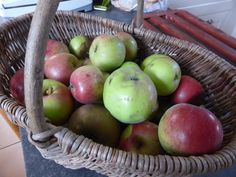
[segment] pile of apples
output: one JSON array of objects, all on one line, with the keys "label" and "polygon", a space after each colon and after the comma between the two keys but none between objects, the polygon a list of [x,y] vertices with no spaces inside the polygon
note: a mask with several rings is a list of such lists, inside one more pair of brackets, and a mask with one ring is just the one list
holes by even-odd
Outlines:
[{"label": "pile of apples", "polygon": [[[187,75],[182,75],[181,69],[178,63],[169,56],[161,54],[154,54],[143,59],[141,64],[137,64],[136,61],[139,49],[135,38],[129,34],[124,32],[119,32],[113,35],[108,35],[104,34],[91,39],[86,36],[80,35],[73,37],[70,41],[68,47],[63,43],[55,40],[48,40],[45,56],[43,88],[43,107],[45,117],[53,124],[66,126],[74,132],[92,139],[96,142],[109,146],[119,148],[126,151],[151,155],[163,154],[167,153],[173,155],[198,155],[215,152],[221,148],[223,139],[223,130],[220,122],[213,113],[202,106],[204,102],[204,90],[201,84],[195,79]],[[24,105],[24,67],[15,73],[10,81],[10,88],[12,96],[21,104]]]}]

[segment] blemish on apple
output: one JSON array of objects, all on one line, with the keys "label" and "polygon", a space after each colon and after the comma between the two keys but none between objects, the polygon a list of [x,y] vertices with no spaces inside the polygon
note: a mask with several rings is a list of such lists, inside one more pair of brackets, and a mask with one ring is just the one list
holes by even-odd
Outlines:
[{"label": "blemish on apple", "polygon": [[180,74],[179,73],[175,73],[174,80],[179,80],[179,76]]},{"label": "blemish on apple", "polygon": [[109,84],[111,84],[111,83],[113,79],[113,78],[112,76],[109,80]]},{"label": "blemish on apple", "polygon": [[138,77],[132,76],[131,75],[130,80],[137,81],[140,79],[136,78]]},{"label": "blemish on apple", "polygon": [[96,53],[98,48],[98,45],[96,45],[94,49],[94,53]]}]

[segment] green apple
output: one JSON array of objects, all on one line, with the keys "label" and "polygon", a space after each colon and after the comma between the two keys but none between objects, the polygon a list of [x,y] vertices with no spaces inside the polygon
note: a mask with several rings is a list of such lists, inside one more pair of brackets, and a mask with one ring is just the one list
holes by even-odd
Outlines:
[{"label": "green apple", "polygon": [[119,33],[115,34],[119,39],[121,39],[125,45],[126,51],[126,55],[125,60],[127,61],[131,61],[135,59],[137,55],[138,50],[138,46],[136,41],[133,37],[133,36],[125,32],[117,32]]},{"label": "green apple", "polygon": [[151,114],[158,108],[157,92],[155,86],[149,77],[134,63],[131,62],[127,64],[126,63],[118,69],[111,73],[105,82],[104,86],[103,97],[103,101],[105,106],[115,118],[124,123],[138,123],[148,119]]},{"label": "green apple", "polygon": [[125,61],[122,65],[122,68],[130,68],[130,67],[135,69],[140,70],[140,69],[139,65],[134,62],[128,61],[126,63]]},{"label": "green apple", "polygon": [[71,52],[72,53],[79,58],[83,58],[84,55],[86,51],[88,51],[90,44],[89,40],[86,36],[80,35],[74,37],[70,40],[69,44],[69,48]]},{"label": "green apple", "polygon": [[43,81],[43,105],[44,115],[51,123],[56,125],[60,125],[66,122],[72,112],[73,108],[73,99],[68,88],[65,85],[60,82],[54,80],[46,79],[44,80]]},{"label": "green apple", "polygon": [[114,70],[120,66],[124,62],[126,53],[125,45],[124,44],[118,37],[110,35],[100,35],[94,39],[89,50],[89,56],[92,64],[96,66],[102,71],[110,72]]},{"label": "green apple", "polygon": [[142,70],[151,78],[155,85],[159,96],[167,96],[173,93],[177,88],[179,84],[181,76],[181,71],[180,67],[177,62],[168,56],[159,54],[154,54],[144,59],[144,60],[141,65]]},{"label": "green apple", "polygon": [[120,135],[120,125],[118,121],[112,117],[108,110],[106,110],[104,106],[96,104],[87,104],[80,107],[76,110],[73,113],[70,118],[68,122],[68,128],[74,132],[75,133],[86,136],[86,137],[90,138],[96,142],[113,147],[116,147],[118,143]]}]

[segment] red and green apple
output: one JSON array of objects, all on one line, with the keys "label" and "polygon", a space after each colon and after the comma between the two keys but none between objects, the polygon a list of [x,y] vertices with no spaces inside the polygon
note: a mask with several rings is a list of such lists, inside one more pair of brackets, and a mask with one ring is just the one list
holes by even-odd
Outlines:
[{"label": "red and green apple", "polygon": [[73,99],[69,90],[65,85],[57,81],[48,79],[44,79],[43,82],[43,105],[44,115],[49,121],[50,122],[55,125],[61,125],[65,123],[69,118],[72,112],[73,108]]},{"label": "red and green apple", "polygon": [[212,112],[205,108],[185,103],[181,103],[173,106],[166,111],[160,120],[158,132],[160,142],[165,151],[173,155],[183,155],[187,156],[192,155],[200,155],[204,154],[213,153],[221,148],[223,140],[223,130],[221,122],[217,118]]}]

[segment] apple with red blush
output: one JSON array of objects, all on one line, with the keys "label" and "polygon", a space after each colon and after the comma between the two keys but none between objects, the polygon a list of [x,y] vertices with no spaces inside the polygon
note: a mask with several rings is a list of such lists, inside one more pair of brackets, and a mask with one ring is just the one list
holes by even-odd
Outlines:
[{"label": "apple with red blush", "polygon": [[93,103],[97,103],[102,101],[103,90],[105,79],[105,75],[101,72],[99,68],[93,65],[86,65],[76,69],[71,75],[70,80],[70,89],[73,96],[77,101],[83,104]]},{"label": "apple with red blush", "polygon": [[47,60],[45,61],[44,68],[44,72],[45,76],[49,79],[56,80],[66,85],[69,85],[70,79],[70,77],[73,71],[79,67],[82,66],[83,62],[83,60],[81,60],[77,59],[74,55],[67,53],[59,53],[54,55]]},{"label": "apple with red blush", "polygon": [[159,124],[158,133],[159,139],[162,146],[165,151],[172,155],[181,155],[185,156],[194,155],[199,155],[213,153],[221,148],[223,140],[223,130],[221,122],[217,118],[212,112],[205,108],[185,103],[181,103],[173,106],[166,111],[162,117]]},{"label": "apple with red blush", "polygon": [[190,103],[196,105],[200,105],[204,103],[204,90],[200,82],[195,79],[194,78],[187,75],[182,75],[180,81],[178,88],[175,91],[171,96],[171,101],[173,104],[184,103]]},{"label": "apple with red blush", "polygon": [[65,123],[69,118],[73,110],[73,99],[71,95],[70,91],[67,86],[60,82],[54,80],[48,79],[44,79],[43,82],[43,107],[44,115],[49,121],[50,122],[55,125],[61,125]]},{"label": "apple with red blush", "polygon": [[131,124],[126,127],[122,133],[121,136],[119,144],[119,148],[125,151],[139,153],[139,154],[154,155],[161,154],[162,152],[162,148],[159,142],[158,133],[158,126],[152,122],[146,121],[141,123],[135,124]]},{"label": "apple with red blush", "polygon": [[52,56],[58,53],[69,53],[69,49],[68,48],[63,42],[51,39],[50,38],[47,42],[47,44],[45,52],[45,60],[49,59]]}]

